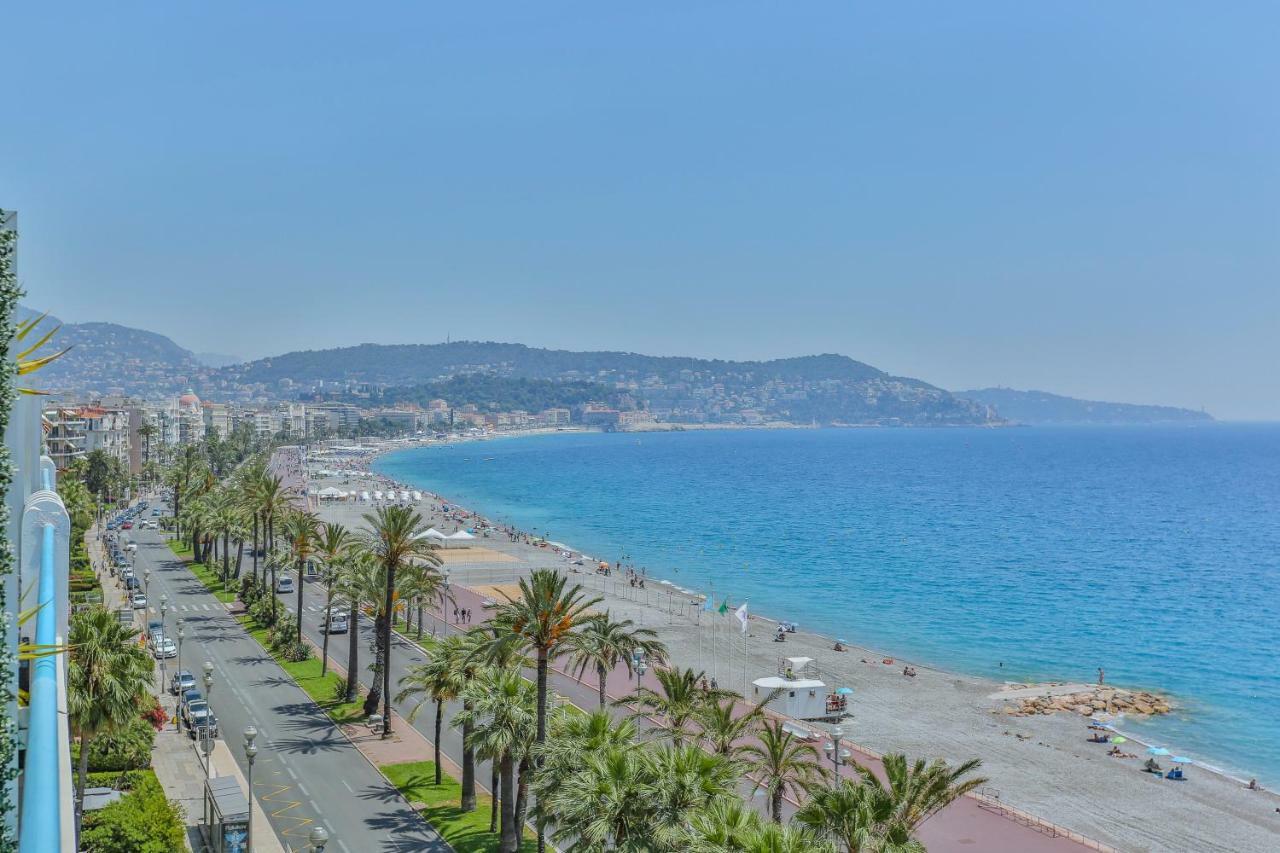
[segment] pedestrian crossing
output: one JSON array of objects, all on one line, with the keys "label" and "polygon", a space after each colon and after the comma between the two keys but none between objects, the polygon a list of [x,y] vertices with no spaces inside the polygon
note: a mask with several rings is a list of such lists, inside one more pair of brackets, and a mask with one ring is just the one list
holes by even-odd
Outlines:
[{"label": "pedestrian crossing", "polygon": [[[175,612],[218,611],[226,610],[221,605],[203,604],[193,604],[187,605],[183,604],[179,604],[168,607],[168,611]],[[148,613],[155,614],[158,612],[155,607],[148,607]]]}]

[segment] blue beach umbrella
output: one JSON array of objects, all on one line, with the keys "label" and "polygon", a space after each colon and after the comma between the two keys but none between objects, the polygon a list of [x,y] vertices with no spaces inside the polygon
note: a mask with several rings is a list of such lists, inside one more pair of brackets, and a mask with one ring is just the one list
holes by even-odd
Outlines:
[{"label": "blue beach umbrella", "polygon": [[1148,747],[1147,753],[1154,756],[1168,756],[1172,753],[1167,749],[1162,747]]},{"label": "blue beach umbrella", "polygon": [[836,694],[843,695],[851,695],[855,692],[851,688],[845,687],[839,687],[835,692]]}]

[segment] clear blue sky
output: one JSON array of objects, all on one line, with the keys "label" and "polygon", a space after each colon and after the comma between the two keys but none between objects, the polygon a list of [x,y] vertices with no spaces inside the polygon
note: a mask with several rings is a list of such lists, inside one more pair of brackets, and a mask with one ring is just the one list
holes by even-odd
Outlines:
[{"label": "clear blue sky", "polygon": [[729,357],[765,357],[834,351],[953,389],[1003,383],[1096,398],[1207,407],[1220,417],[1280,419],[1280,11],[1275,2],[1019,2],[337,3],[18,4],[6,10],[1,38],[6,82],[0,116],[0,204],[21,211],[21,271],[31,303],[73,320],[107,319],[162,331],[187,347],[253,356],[326,345],[478,338],[551,346]]}]

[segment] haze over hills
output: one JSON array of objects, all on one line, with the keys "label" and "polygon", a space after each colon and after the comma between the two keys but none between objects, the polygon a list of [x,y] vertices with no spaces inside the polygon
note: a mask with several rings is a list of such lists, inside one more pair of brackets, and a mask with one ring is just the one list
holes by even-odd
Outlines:
[{"label": "haze over hills", "polygon": [[[1085,401],[1039,392],[1021,392],[998,388],[952,393],[915,378],[896,376],[846,356],[827,354],[760,361],[734,361],[616,352],[579,352],[534,348],[520,344],[464,341],[441,344],[395,345],[365,344],[334,349],[292,352],[241,364],[224,364],[233,357],[193,353],[162,334],[111,323],[63,323],[54,342],[72,351],[41,372],[42,387],[92,396],[115,394],[154,397],[193,389],[208,399],[245,401],[299,397],[364,400],[369,404],[423,403],[436,395],[454,404],[569,405],[603,396],[610,405],[650,409],[672,420],[757,423],[773,420],[825,424],[986,425],[1002,423],[1140,423],[1212,420],[1207,414],[1183,409]],[[38,315],[22,306],[20,319]],[[42,330],[60,321],[49,316]]]},{"label": "haze over hills", "polygon": [[1206,412],[1167,406],[1130,404],[1083,400],[1035,390],[1021,391],[1005,388],[988,388],[955,392],[960,396],[992,406],[1004,417],[1012,422],[1031,425],[1074,424],[1141,424],[1209,422],[1215,420]]}]

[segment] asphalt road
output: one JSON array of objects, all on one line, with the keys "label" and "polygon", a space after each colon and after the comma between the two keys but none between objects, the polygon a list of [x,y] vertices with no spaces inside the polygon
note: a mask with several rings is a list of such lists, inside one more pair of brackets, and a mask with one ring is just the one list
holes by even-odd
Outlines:
[{"label": "asphalt road", "polygon": [[[139,530],[133,538],[137,541],[136,572],[140,579],[146,567],[151,569],[149,600],[157,603],[163,593],[169,595],[168,626],[174,637],[177,617],[185,620],[186,636],[182,644],[182,666],[198,675],[206,659],[214,664],[215,683],[210,697],[223,737],[243,771],[248,772],[240,733],[249,723],[257,727],[259,752],[254,767],[253,788],[278,835],[291,850],[306,850],[306,837],[316,823],[324,826],[332,836],[328,849],[351,853],[366,851],[447,851],[451,849],[429,825],[425,824],[326,716],[171,552],[160,533]],[[178,662],[170,660],[170,675]]]}]

